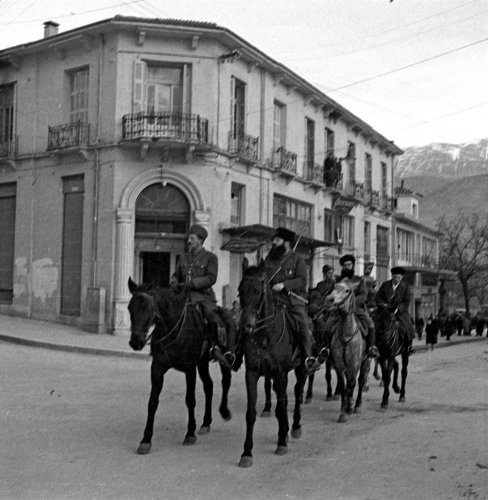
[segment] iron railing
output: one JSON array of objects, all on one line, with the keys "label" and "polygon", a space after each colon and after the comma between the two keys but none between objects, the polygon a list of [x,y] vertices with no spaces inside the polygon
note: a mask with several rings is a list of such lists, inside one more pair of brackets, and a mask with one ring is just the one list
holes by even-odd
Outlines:
[{"label": "iron railing", "polygon": [[380,209],[387,211],[393,211],[394,207],[394,198],[385,195],[381,195],[379,205]]},{"label": "iron railing", "polygon": [[297,175],[297,154],[287,150],[284,146],[280,146],[272,151],[272,160],[274,169],[287,174],[293,175]]},{"label": "iron railing", "polygon": [[17,152],[17,138],[16,136],[10,140],[2,141],[0,141],[0,158],[8,158],[16,156]]},{"label": "iron railing", "polygon": [[47,150],[53,150],[84,146],[88,146],[90,125],[78,120],[78,121],[71,123],[48,127],[48,143]]},{"label": "iron railing", "polygon": [[345,186],[345,194],[349,196],[352,196],[359,199],[363,199],[364,197],[364,184],[356,181],[354,180],[350,180]]},{"label": "iron railing", "polygon": [[204,118],[197,114],[164,112],[157,112],[149,113],[141,112],[139,113],[124,115],[122,119],[123,131],[123,140],[139,140],[143,139],[158,140],[172,140],[195,144],[208,144],[208,119]]},{"label": "iron railing", "polygon": [[258,150],[259,138],[251,136],[247,134],[241,134],[235,137],[231,131],[229,134],[229,152],[238,156],[242,159],[247,161],[256,162],[258,161]]},{"label": "iron railing", "polygon": [[429,255],[415,254],[411,254],[397,253],[395,256],[397,264],[405,266],[409,266],[419,268],[423,268],[433,270],[437,270],[439,262],[437,258]]},{"label": "iron railing", "polygon": [[323,184],[324,178],[324,172],[323,165],[318,164],[306,161],[304,164],[304,176],[305,180],[309,181],[315,184]]}]

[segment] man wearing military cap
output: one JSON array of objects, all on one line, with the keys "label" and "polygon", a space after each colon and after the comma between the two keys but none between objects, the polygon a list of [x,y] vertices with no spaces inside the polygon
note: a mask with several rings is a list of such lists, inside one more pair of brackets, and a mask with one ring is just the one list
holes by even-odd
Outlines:
[{"label": "man wearing military cap", "polygon": [[[367,352],[370,357],[377,357],[379,353],[375,343],[375,329],[374,324],[367,310],[366,305],[367,290],[364,278],[355,274],[355,266],[356,258],[351,254],[346,254],[340,258],[339,262],[342,268],[340,278],[349,280],[354,291],[355,299],[355,313],[357,318],[360,323],[366,329],[366,348]],[[333,315],[329,315],[329,318],[326,324],[326,342],[325,347],[321,352],[319,358],[327,357],[330,351],[330,346],[332,338],[332,334],[335,324],[336,319]]]},{"label": "man wearing military cap", "polygon": [[[193,305],[199,305],[207,322],[209,338],[212,346],[211,353],[214,359],[228,365],[232,364],[234,356],[230,351],[223,355],[218,344],[218,330],[219,324],[217,312],[218,308],[215,294],[212,287],[216,283],[218,272],[218,259],[215,254],[203,248],[203,244],[208,235],[207,230],[199,225],[190,226],[187,242],[187,250],[180,258],[170,282],[170,289],[176,293],[186,290]],[[229,341],[229,347],[233,347],[232,331]],[[232,325],[232,321],[229,321],[228,325]]]},{"label": "man wearing military cap", "polygon": [[297,253],[292,248],[296,236],[294,232],[284,227],[278,227],[275,233],[271,249],[265,259],[265,269],[273,291],[279,295],[279,299],[286,304],[291,315],[297,323],[302,357],[307,371],[312,371],[317,369],[321,366],[311,354],[312,350],[312,336],[308,326],[305,305],[307,301],[304,297],[307,283],[307,270],[303,258]]},{"label": "man wearing military cap", "polygon": [[401,325],[403,331],[406,336],[406,340],[408,348],[408,353],[411,354],[412,350],[412,342],[415,335],[414,329],[409,314],[409,307],[411,299],[411,295],[410,288],[403,278],[406,272],[403,267],[397,266],[391,269],[392,279],[384,282],[380,287],[376,296],[376,305],[383,307],[387,307],[390,312],[396,315]]}]

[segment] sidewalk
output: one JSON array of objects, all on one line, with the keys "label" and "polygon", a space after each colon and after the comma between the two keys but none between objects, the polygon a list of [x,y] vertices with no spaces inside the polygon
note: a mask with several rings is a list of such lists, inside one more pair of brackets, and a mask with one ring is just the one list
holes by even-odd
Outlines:
[{"label": "sidewalk", "polygon": [[[125,336],[118,336],[106,334],[95,334],[86,332],[72,326],[5,315],[0,315],[0,341],[3,341],[43,348],[79,353],[148,359],[149,353],[149,348],[145,347],[142,352],[135,352],[128,345],[129,338]],[[452,335],[450,342],[440,335],[434,349],[457,345],[468,342],[487,341],[487,337],[476,337],[472,331],[471,336],[462,336]],[[427,351],[424,335],[421,341],[416,338],[413,343],[414,354]]]}]

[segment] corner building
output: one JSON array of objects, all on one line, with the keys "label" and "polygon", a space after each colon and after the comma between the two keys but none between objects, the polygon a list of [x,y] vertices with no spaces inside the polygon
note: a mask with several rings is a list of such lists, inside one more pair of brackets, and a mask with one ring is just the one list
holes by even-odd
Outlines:
[{"label": "corner building", "polygon": [[127,278],[166,285],[185,246],[185,237],[190,224],[202,224],[210,232],[205,247],[219,256],[219,278],[214,288],[220,304],[228,308],[236,297],[243,257],[253,262],[268,251],[275,226],[284,225],[301,235],[297,250],[303,253],[309,266],[309,285],[321,279],[321,266],[326,263],[336,266],[341,253],[355,253],[361,273],[363,260],[374,259],[377,280],[387,279],[392,242],[393,174],[400,148],[312,85],[229,30],[209,23],[118,16],[60,34],[55,23],[47,22],[42,40],[0,51],[0,224],[3,232],[0,247],[0,311],[4,313],[72,324],[91,331],[129,335]]}]

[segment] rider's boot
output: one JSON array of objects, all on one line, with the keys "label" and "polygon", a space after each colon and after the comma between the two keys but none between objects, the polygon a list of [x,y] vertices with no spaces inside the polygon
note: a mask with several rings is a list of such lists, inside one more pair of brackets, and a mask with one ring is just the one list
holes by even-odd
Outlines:
[{"label": "rider's boot", "polygon": [[212,361],[216,362],[217,361],[223,365],[230,368],[231,365],[228,360],[222,352],[221,348],[219,347],[218,336],[218,327],[217,323],[209,322],[208,325],[208,333],[210,340],[211,346],[210,350],[210,354]]}]

